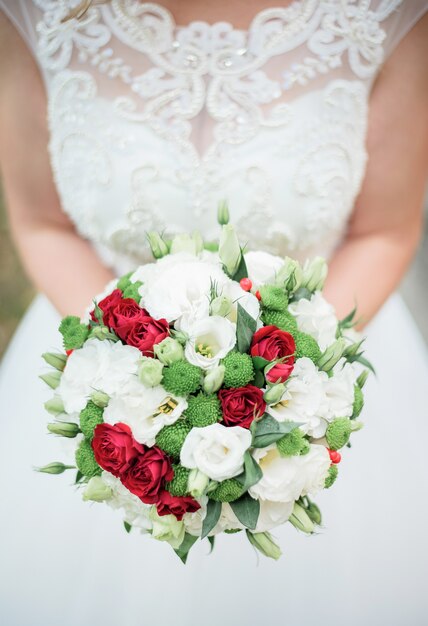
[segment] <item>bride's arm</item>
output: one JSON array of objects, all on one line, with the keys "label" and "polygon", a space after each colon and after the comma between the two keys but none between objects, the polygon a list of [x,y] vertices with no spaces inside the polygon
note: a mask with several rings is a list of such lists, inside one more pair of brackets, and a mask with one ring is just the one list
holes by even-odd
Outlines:
[{"label": "bride's arm", "polygon": [[103,265],[89,244],[77,235],[72,225],[61,210],[59,200],[53,183],[47,150],[48,136],[46,121],[46,101],[44,89],[38,70],[25,45],[7,20],[0,12],[0,168],[2,173],[3,187],[9,212],[11,228],[28,273],[38,288],[43,291],[62,314],[81,314],[96,293],[100,292],[112,275],[110,271]]},{"label": "bride's arm", "polygon": [[343,244],[333,257],[326,287],[326,295],[335,305],[340,316],[346,315],[357,302],[359,312],[365,322],[370,320],[400,281],[417,247],[421,232],[423,199],[428,170],[428,74],[426,63],[428,56],[428,15],[413,28],[389,59],[376,82],[371,96],[367,144],[369,159],[365,179]]}]

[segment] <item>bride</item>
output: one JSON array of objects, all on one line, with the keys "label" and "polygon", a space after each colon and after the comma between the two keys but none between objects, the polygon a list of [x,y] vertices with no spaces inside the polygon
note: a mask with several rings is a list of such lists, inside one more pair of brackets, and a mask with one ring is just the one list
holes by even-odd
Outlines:
[{"label": "bride", "polygon": [[[1,474],[0,563],[0,622],[6,626],[138,626],[151,623],[197,626],[274,623],[296,624],[423,626],[428,610],[426,583],[428,501],[426,497],[428,420],[426,393],[428,366],[426,350],[400,297],[393,294],[418,244],[428,159],[428,3],[424,0],[305,0],[273,4],[268,0],[167,1],[159,4],[128,0],[0,0],[0,163],[12,230],[28,272],[41,292],[26,315],[4,359],[0,379],[0,462]],[[215,209],[220,198],[227,198],[236,228],[253,247],[302,259],[318,254],[330,257],[330,271],[326,292],[341,317],[357,303],[368,332],[367,351],[379,374],[368,386],[364,431],[344,458],[337,487],[321,497],[325,528],[310,539],[285,526],[277,534],[285,554],[280,562],[259,561],[241,537],[221,536],[211,556],[204,543],[197,544],[185,568],[168,547],[133,533],[127,535],[114,515],[83,503],[68,485],[70,478],[39,475],[32,468],[58,458],[59,440],[46,437],[43,401],[48,397],[39,379],[42,352],[61,345],[56,330],[60,314],[80,314],[111,277],[149,259],[145,232],[160,229],[169,234],[198,228],[207,240],[217,235]]]}]

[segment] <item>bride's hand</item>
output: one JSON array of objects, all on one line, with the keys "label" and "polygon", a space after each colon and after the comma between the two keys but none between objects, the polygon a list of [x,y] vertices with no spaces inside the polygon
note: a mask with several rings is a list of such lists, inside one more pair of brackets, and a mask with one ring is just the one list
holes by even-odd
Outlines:
[{"label": "bride's hand", "polygon": [[346,238],[332,260],[326,288],[326,297],[335,303],[338,315],[345,315],[357,302],[359,312],[365,321],[370,320],[386,299],[397,286],[414,254],[420,237],[422,220],[422,208],[428,169],[428,74],[426,66],[428,55],[428,15],[425,15],[404,39],[384,66],[376,81],[371,95],[367,144],[369,158],[363,186],[357,201]]},{"label": "bride's hand", "polygon": [[48,132],[46,120],[46,97],[39,71],[24,43],[4,15],[0,11],[0,166],[13,235],[28,273],[38,288],[45,293],[62,314],[82,314],[96,293],[100,292],[112,276],[111,272],[103,265],[89,243],[80,237],[61,209],[59,199],[53,183],[47,148],[48,142]]}]

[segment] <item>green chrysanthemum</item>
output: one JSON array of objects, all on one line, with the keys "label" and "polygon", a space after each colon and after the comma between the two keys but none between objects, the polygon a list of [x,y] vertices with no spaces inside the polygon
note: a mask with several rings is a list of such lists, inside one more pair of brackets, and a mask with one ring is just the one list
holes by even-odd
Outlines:
[{"label": "green chrysanthemum", "polygon": [[328,425],[325,436],[327,440],[328,445],[331,450],[338,450],[348,443],[353,427],[353,422],[347,418],[337,418]]},{"label": "green chrysanthemum", "polygon": [[358,384],[357,383],[354,387],[354,401],[353,406],[352,419],[353,419],[357,418],[360,414],[364,405],[364,398],[362,390]]},{"label": "green chrysanthemum", "polygon": [[331,487],[333,485],[337,478],[338,474],[338,468],[336,464],[332,464],[329,469],[328,471],[327,478],[326,476],[324,487],[327,489]]},{"label": "green chrysanthemum", "polygon": [[243,490],[242,486],[239,482],[232,478],[220,482],[216,489],[209,494],[210,499],[221,502],[230,502],[236,500],[243,495]]},{"label": "green chrysanthemum", "polygon": [[184,360],[173,362],[170,366],[164,368],[163,373],[163,379],[162,383],[165,389],[170,393],[177,396],[186,396],[197,391],[200,386],[202,377],[202,370]]},{"label": "green chrysanthemum", "polygon": [[299,428],[295,428],[276,442],[277,448],[281,456],[286,457],[305,454],[309,451],[309,444],[303,433]]},{"label": "green chrysanthemum", "polygon": [[123,291],[123,297],[126,298],[130,298],[134,300],[139,304],[141,300],[141,296],[139,293],[139,288],[141,287],[142,283],[141,281],[138,281],[134,283],[130,283]]},{"label": "green chrysanthemum", "polygon": [[98,406],[93,402],[89,401],[86,407],[81,411],[80,416],[80,426],[81,430],[85,436],[90,440],[92,440],[95,427],[99,424],[103,423],[103,409]]},{"label": "green chrysanthemum", "polygon": [[184,412],[190,424],[195,427],[204,427],[215,423],[221,419],[222,415],[220,404],[220,402],[216,394],[212,394],[208,395],[200,392],[197,396],[190,396],[188,399],[188,406]]},{"label": "green chrysanthemum", "polygon": [[67,316],[60,322],[59,331],[63,337],[63,344],[65,349],[68,350],[76,349],[80,348],[88,337],[89,330],[87,326],[80,323],[80,319],[76,316]]},{"label": "green chrysanthemum", "polygon": [[83,475],[87,477],[92,477],[101,474],[102,470],[100,466],[97,464],[91,444],[88,439],[84,439],[80,444],[76,452],[75,456],[76,460],[76,464],[78,468]]},{"label": "green chrysanthemum", "polygon": [[286,310],[288,303],[288,298],[284,290],[279,287],[271,285],[265,285],[261,286],[259,290],[261,298],[261,302],[263,309],[266,309],[272,311],[284,312]]},{"label": "green chrysanthemum", "polygon": [[156,445],[167,454],[175,458],[179,458],[181,449],[186,438],[192,427],[187,420],[179,419],[178,421],[171,425],[163,427],[156,437]]},{"label": "green chrysanthemum", "polygon": [[316,366],[321,356],[321,351],[315,339],[309,335],[301,332],[297,332],[294,336],[296,347],[296,359],[306,357],[312,360]]},{"label": "green chrysanthemum", "polygon": [[264,310],[262,313],[262,320],[265,325],[274,325],[280,329],[290,333],[293,335],[298,331],[296,319],[287,311],[282,311],[282,312],[270,310]]},{"label": "green chrysanthemum", "polygon": [[188,494],[188,477],[190,473],[190,470],[178,464],[173,465],[174,475],[173,479],[165,484],[165,489],[172,495],[178,497],[184,496]]},{"label": "green chrysanthemum", "polygon": [[251,357],[248,354],[232,351],[222,360],[222,364],[225,366],[224,379],[223,383],[225,387],[242,387],[247,385],[254,377],[254,369]]}]

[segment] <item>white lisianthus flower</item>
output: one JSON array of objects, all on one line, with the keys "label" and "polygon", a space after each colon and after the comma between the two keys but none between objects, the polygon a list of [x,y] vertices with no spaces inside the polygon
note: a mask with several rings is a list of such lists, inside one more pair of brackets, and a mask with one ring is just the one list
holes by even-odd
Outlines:
[{"label": "white lisianthus flower", "polygon": [[233,511],[229,503],[223,503],[222,506],[220,517],[216,525],[209,534],[209,536],[213,536],[223,532],[226,530],[245,529],[245,526],[238,520]]},{"label": "white lisianthus flower", "polygon": [[192,469],[196,468],[213,480],[220,481],[237,476],[243,471],[244,454],[251,444],[251,435],[250,431],[239,426],[229,427],[217,423],[203,428],[193,428],[187,436],[182,447],[180,458],[183,466]]},{"label": "white lisianthus flower", "polygon": [[179,521],[173,514],[169,514],[161,516],[157,513],[156,506],[152,506],[150,512],[150,519],[152,523],[152,529],[151,534],[153,538],[160,541],[164,541],[170,544],[172,548],[177,549],[183,541],[185,534],[185,527],[182,520]]},{"label": "white lisianthus flower", "polygon": [[207,510],[208,496],[200,496],[197,500],[201,508],[194,512],[190,513],[185,513],[183,517],[183,522],[187,533],[192,534],[190,535],[201,537],[203,521],[206,515]]},{"label": "white lisianthus flower", "polygon": [[121,422],[126,424],[131,428],[134,438],[140,443],[150,446],[154,446],[156,435],[164,426],[173,424],[181,415],[187,407],[187,401],[183,398],[172,396],[160,385],[150,388],[146,387],[135,377],[126,384],[119,394],[112,397],[103,414],[104,421],[111,424]]},{"label": "white lisianthus flower", "polygon": [[275,444],[261,449],[255,449],[252,454],[254,459],[258,462],[262,470],[263,475],[259,482],[252,486],[249,490],[250,495],[255,498],[277,502],[293,502],[299,498],[305,485],[305,477],[301,469],[300,456],[281,457]]},{"label": "white lisianthus flower", "polygon": [[300,466],[300,470],[305,479],[302,495],[315,495],[324,488],[325,480],[326,480],[331,463],[330,457],[326,447],[322,445],[312,444],[311,443],[309,452],[306,454],[298,457]]},{"label": "white lisianthus flower", "polygon": [[296,319],[299,330],[308,334],[314,338],[318,343],[321,349],[324,350],[335,341],[337,326],[337,320],[333,306],[324,299],[321,292],[317,291],[312,296],[310,300],[303,298],[289,305],[289,310]]},{"label": "white lisianthus flower", "polygon": [[296,360],[292,375],[287,381],[285,390],[280,400],[277,404],[267,407],[266,411],[279,422],[290,421],[299,422],[304,433],[316,438],[322,437],[325,433],[327,426],[326,417],[328,413],[328,404],[325,387],[329,379],[327,373],[318,370],[310,358],[304,357]]},{"label": "white lisianthus flower", "polygon": [[331,420],[338,417],[350,417],[353,411],[354,393],[354,387],[358,375],[352,364],[346,362],[345,359],[341,359],[333,369],[333,375],[325,381],[324,386],[327,399],[327,419]]},{"label": "white lisianthus flower", "polygon": [[106,340],[89,339],[80,349],[74,350],[68,358],[57,392],[61,398],[67,413],[80,412],[86,405],[92,393],[96,390],[100,390],[111,396],[119,392],[137,371],[139,362],[141,358],[141,353],[137,348]]},{"label": "white lisianthus flower", "polygon": [[142,296],[142,303],[151,315],[157,319],[164,318],[171,322],[178,319],[194,307],[196,303],[205,299],[208,307],[211,287],[214,283],[220,291],[223,285],[230,281],[219,265],[215,263],[201,261],[190,255],[177,254],[165,257],[166,263],[162,258],[158,263],[158,270],[146,280],[139,290]]},{"label": "white lisianthus flower", "polygon": [[248,276],[252,282],[255,288],[265,284],[271,284],[274,282],[276,274],[284,264],[284,259],[282,258],[263,251],[249,251],[244,256],[248,272]]},{"label": "white lisianthus flower", "polygon": [[236,342],[236,325],[221,316],[211,316],[194,322],[188,330],[189,338],[185,348],[185,357],[190,363],[203,369],[207,370],[217,365],[221,359],[225,357],[234,347]]},{"label": "white lisianthus flower", "polygon": [[[131,275],[129,279],[131,283],[140,282],[144,283],[152,278],[157,271],[158,271],[158,267],[157,263],[148,263],[138,267],[136,271]],[[163,258],[168,258],[167,256]]]},{"label": "white lisianthus flower", "polygon": [[260,511],[255,532],[263,532],[268,531],[282,524],[288,520],[293,511],[294,501],[290,502],[276,502],[268,500],[264,500],[260,499]]},{"label": "white lisianthus flower", "polygon": [[132,526],[140,529],[144,533],[150,532],[152,528],[152,523],[149,516],[150,515],[151,505],[145,504],[136,496],[129,491],[120,481],[120,480],[108,472],[103,471],[101,477],[106,486],[110,487],[112,491],[112,495],[106,502],[112,509],[122,509],[123,513],[123,519]]}]

